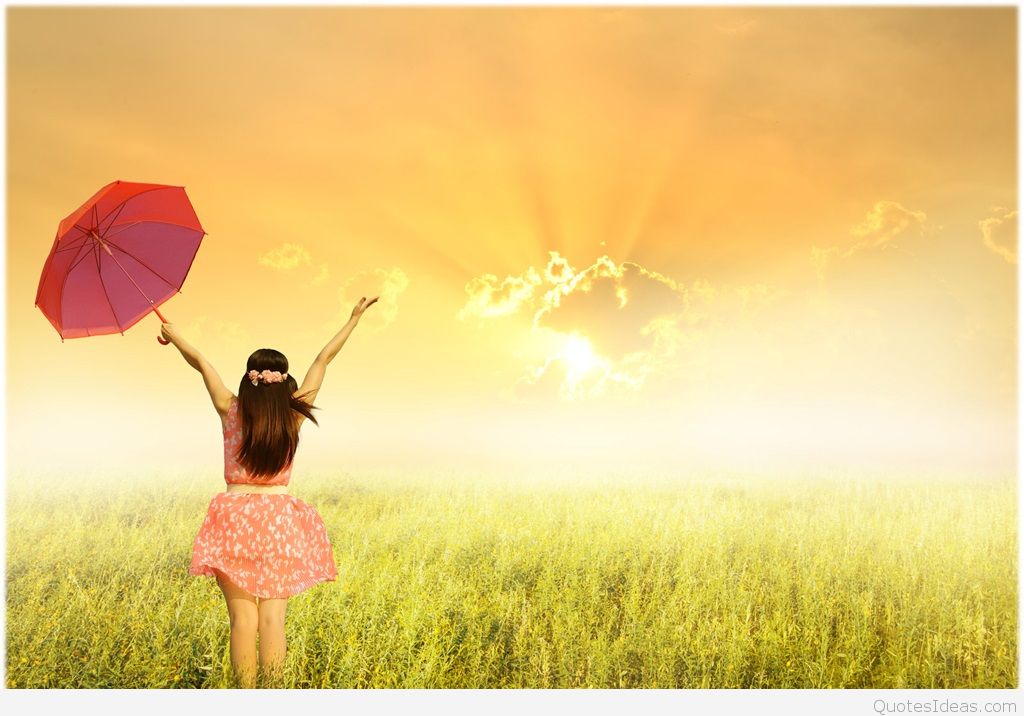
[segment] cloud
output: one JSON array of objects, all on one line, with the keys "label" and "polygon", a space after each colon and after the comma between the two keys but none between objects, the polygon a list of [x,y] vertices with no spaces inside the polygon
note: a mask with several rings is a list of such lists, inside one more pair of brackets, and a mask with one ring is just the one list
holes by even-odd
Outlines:
[{"label": "cloud", "polygon": [[583,333],[600,355],[620,360],[629,353],[645,349],[651,342],[642,331],[648,322],[665,315],[676,315],[683,311],[695,312],[699,310],[686,288],[669,278],[633,262],[617,264],[605,255],[584,269],[576,270],[556,252],[550,252],[551,258],[544,271],[550,287],[538,297],[532,319],[534,328],[548,328],[564,334]]},{"label": "cloud", "polygon": [[517,312],[522,304],[530,300],[536,287],[541,283],[541,276],[531,267],[522,274],[515,276],[507,276],[499,282],[497,276],[488,273],[473,279],[465,286],[470,298],[456,316],[460,321],[474,316],[484,318],[508,315]]},{"label": "cloud", "polygon": [[[313,261],[310,252],[300,245],[286,242],[258,257],[258,263],[275,270],[288,271],[304,266],[312,267]],[[313,278],[308,281],[309,285],[318,286],[328,279],[328,266],[322,262]]]},{"label": "cloud", "polygon": [[862,239],[847,250],[844,255],[849,255],[864,248],[878,246],[891,241],[897,236],[912,228],[920,229],[925,225],[926,215],[923,211],[912,211],[894,201],[884,200],[877,202],[861,223],[851,228],[850,233]]},{"label": "cloud", "polygon": [[925,212],[911,210],[895,201],[881,200],[877,201],[861,222],[850,228],[849,233],[857,239],[845,247],[825,247],[811,246],[811,261],[819,277],[823,277],[830,263],[837,259],[848,258],[859,252],[880,247],[886,249],[896,245],[897,238],[914,233],[922,236],[930,229]]},{"label": "cloud", "polygon": [[280,246],[265,253],[258,258],[258,263],[278,270],[290,270],[302,265],[309,265],[311,261],[309,252],[300,245],[289,243],[285,243]]},{"label": "cloud", "polygon": [[348,321],[353,308],[361,297],[379,296],[378,300],[364,315],[363,322],[369,322],[372,331],[379,332],[396,320],[398,313],[398,298],[407,289],[409,282],[407,275],[398,266],[361,271],[349,278],[338,290],[338,296],[341,306],[338,321],[342,324]]},{"label": "cloud", "polygon": [[1016,264],[1017,260],[1017,228],[1018,222],[1016,210],[1010,211],[1001,207],[992,207],[993,210],[998,212],[1002,215],[987,218],[978,222],[985,247],[1009,263]]},{"label": "cloud", "polygon": [[605,255],[579,270],[556,251],[550,251],[548,263],[542,268],[532,267],[499,281],[493,274],[485,274],[466,283],[467,300],[457,316],[464,321],[469,316],[494,319],[518,313],[531,316],[529,331],[540,334],[552,348],[541,362],[526,366],[508,396],[548,395],[555,392],[562,400],[600,396],[616,388],[640,389],[649,377],[680,357],[682,347],[698,335],[699,328],[724,318],[726,312],[749,314],[772,302],[780,292],[764,283],[737,287],[714,286],[699,277],[688,285],[631,261],[617,263]]}]

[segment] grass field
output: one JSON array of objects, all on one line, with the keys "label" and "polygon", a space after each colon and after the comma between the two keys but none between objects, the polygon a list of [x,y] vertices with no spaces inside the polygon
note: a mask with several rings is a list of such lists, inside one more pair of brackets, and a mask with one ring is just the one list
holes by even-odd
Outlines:
[{"label": "grass field", "polygon": [[[327,523],[339,570],[339,581],[316,586],[288,603],[288,688],[422,687],[903,688],[1011,688],[1017,686],[1016,486],[1013,480],[747,479],[717,477],[528,481],[435,475],[345,473],[296,476],[291,493],[317,507]],[[216,688],[230,685],[227,611],[214,579],[187,576],[191,544],[211,496],[224,487],[213,472],[176,478],[135,475],[121,482],[11,474],[7,486],[7,686],[18,688]]]}]

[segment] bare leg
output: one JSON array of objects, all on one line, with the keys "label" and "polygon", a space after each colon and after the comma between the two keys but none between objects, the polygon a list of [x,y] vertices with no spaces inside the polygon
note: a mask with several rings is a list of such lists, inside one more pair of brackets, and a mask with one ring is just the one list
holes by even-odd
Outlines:
[{"label": "bare leg", "polygon": [[230,644],[230,655],[236,684],[242,688],[254,688],[257,664],[256,640],[259,613],[255,596],[247,592],[233,583],[220,570],[214,570],[220,587],[226,599],[231,629]]},{"label": "bare leg", "polygon": [[286,654],[285,618],[287,603],[287,598],[272,599],[268,598],[260,598],[258,605],[259,657],[261,671],[265,674],[271,685],[279,683],[281,678]]}]

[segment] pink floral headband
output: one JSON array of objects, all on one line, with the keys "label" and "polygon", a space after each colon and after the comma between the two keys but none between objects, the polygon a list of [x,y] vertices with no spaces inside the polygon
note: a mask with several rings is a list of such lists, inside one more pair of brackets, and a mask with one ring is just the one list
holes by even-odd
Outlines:
[{"label": "pink floral headband", "polygon": [[271,371],[266,369],[261,372],[255,370],[251,370],[247,373],[247,377],[251,380],[253,385],[257,385],[260,378],[266,383],[282,382],[287,378],[288,374],[277,371]]}]

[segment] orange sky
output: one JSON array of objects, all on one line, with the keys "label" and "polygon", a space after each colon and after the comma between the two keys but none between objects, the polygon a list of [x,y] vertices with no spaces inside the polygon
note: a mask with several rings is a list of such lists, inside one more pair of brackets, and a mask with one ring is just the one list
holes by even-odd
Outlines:
[{"label": "orange sky", "polygon": [[684,8],[67,8],[8,8],[7,278],[8,462],[10,470],[150,468],[221,471],[220,424],[197,373],[155,339],[160,321],[149,317],[125,334],[62,341],[32,301],[59,220],[113,179],[184,185],[207,233],[182,292],[161,308],[236,391],[249,352],[265,345],[285,352],[298,379],[365,291],[383,294],[331,367],[319,397],[321,427],[305,424],[296,470],[436,464],[485,469],[495,465],[637,466],[774,470],[1014,470],[1016,445],[1016,7]]}]

